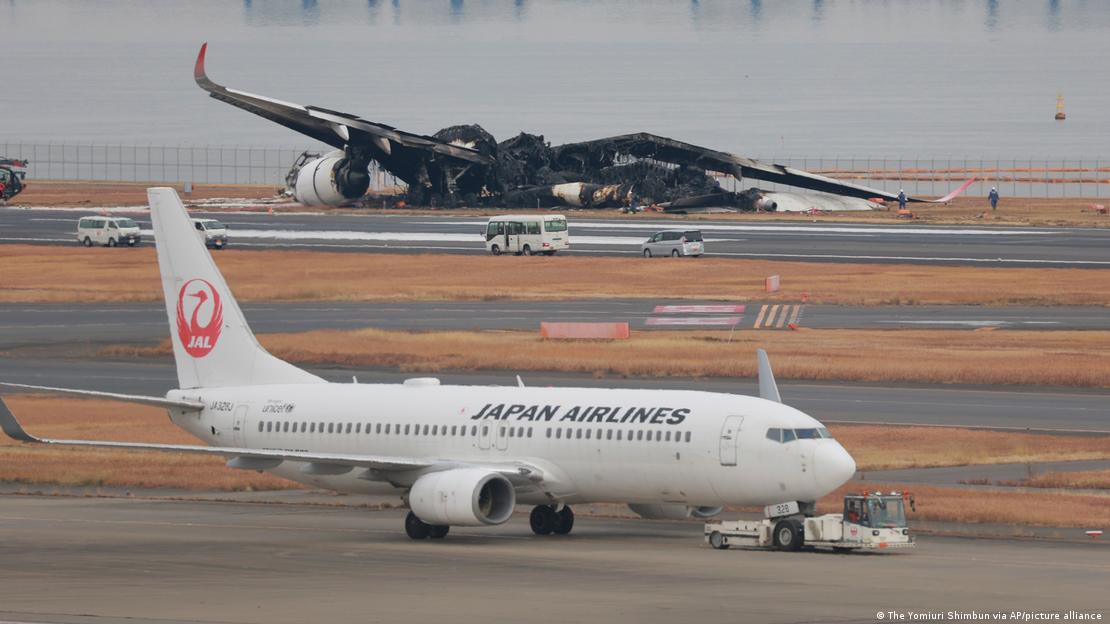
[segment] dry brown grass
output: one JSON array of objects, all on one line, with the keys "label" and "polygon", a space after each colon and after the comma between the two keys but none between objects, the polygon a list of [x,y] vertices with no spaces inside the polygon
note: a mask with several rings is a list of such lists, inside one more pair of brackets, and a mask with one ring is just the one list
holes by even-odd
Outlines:
[{"label": "dry brown grass", "polygon": [[1062,472],[1053,472],[1040,475],[1014,483],[1018,485],[1028,487],[1074,489],[1103,489],[1110,490],[1110,470],[1096,470],[1094,471]]},{"label": "dry brown grass", "polygon": [[195,184],[191,194],[185,195],[181,184],[161,183],[136,183],[100,181],[42,180],[32,180],[28,186],[12,203],[18,205],[64,207],[97,206],[147,206],[147,188],[153,186],[173,186],[187,202],[194,199],[235,198],[251,199],[274,198],[278,189],[273,185]]},{"label": "dry brown grass", "polygon": [[[478,332],[451,331],[409,332],[366,329],[352,331],[324,330],[299,333],[259,335],[259,340],[278,357],[307,365],[312,364],[394,368],[407,372],[431,372],[449,370],[555,371],[654,377],[754,377],[756,370],[755,349],[764,348],[771,354],[778,379],[933,383],[1050,385],[1078,387],[1110,387],[1110,331],[1060,331],[876,330],[736,331],[729,342],[728,332],[634,332],[630,341],[545,341],[535,333],[498,331]],[[103,349],[99,354],[110,357],[144,357],[170,354],[169,341],[156,346],[120,346]]]},{"label": "dry brown grass", "polygon": [[819,501],[818,513],[832,513],[843,511],[842,496],[863,491],[909,491],[915,495],[917,512],[906,511],[911,527],[915,520],[950,522],[969,524],[994,524],[1084,528],[1104,528],[1110,525],[1110,496],[1039,492],[1000,492],[901,484],[880,484],[868,482],[852,482]]},{"label": "dry brown grass", "polygon": [[[270,475],[226,468],[223,459],[184,454],[26,445],[0,435],[0,481],[71,486],[159,487],[184,489],[233,491],[278,489],[296,487],[293,483]],[[4,396],[6,403],[31,433],[44,437],[130,441],[157,443],[199,444],[197,440],[169,422],[164,409],[116,402],[27,395]]]},{"label": "dry brown grass", "polygon": [[[335,253],[307,251],[248,251],[232,249],[213,254],[237,296],[245,301],[298,300],[445,300],[620,298],[697,298],[742,301],[797,301],[804,292],[812,303],[865,305],[888,304],[985,304],[1106,305],[1110,300],[1110,283],[1102,270],[951,267],[880,264],[810,263],[708,258],[679,262],[644,262],[622,258],[588,257],[517,258],[513,257]],[[161,296],[155,253],[150,246],[134,249],[80,248],[74,247],[14,245],[0,246],[0,302],[82,301],[157,301]],[[763,292],[764,276],[780,274],[784,290],[771,296]],[[113,274],[113,289],[104,289],[87,279],[90,274]]]},{"label": "dry brown grass", "polygon": [[[1077,460],[1110,459],[1110,436],[1065,436],[933,427],[901,427],[862,425],[835,425],[829,427],[836,439],[853,455],[860,471],[984,464],[1019,463]],[[1104,471],[1103,478],[1110,478],[1110,471]]]},{"label": "dry brown grass", "polygon": [[[915,223],[976,225],[988,224],[1056,226],[1110,227],[1110,217],[1096,214],[1088,208],[1093,203],[1109,204],[1108,198],[1027,198],[1003,197],[1000,209],[983,222],[982,214],[989,205],[984,197],[962,196],[947,205],[911,204],[911,209],[919,216]],[[147,183],[35,180],[14,202],[20,205],[49,206],[125,206],[146,204]],[[703,215],[665,215],[658,213],[624,215],[615,210],[575,211],[575,215],[635,220],[649,218],[689,220],[792,221],[843,223],[855,222],[901,224],[910,222],[897,219],[891,211],[833,213],[820,215],[781,213]],[[252,199],[273,197],[278,189],[271,185],[221,185],[199,184],[187,199],[221,197]],[[501,208],[471,208],[447,211],[426,209],[385,210],[373,209],[375,213],[412,215],[445,214],[474,217],[502,214],[506,211]],[[364,215],[368,211],[325,207],[324,211]],[[305,210],[300,204],[291,203],[274,208],[278,210]],[[1001,188],[1005,193],[1007,186],[1002,184]],[[391,206],[394,200],[384,200]]]}]

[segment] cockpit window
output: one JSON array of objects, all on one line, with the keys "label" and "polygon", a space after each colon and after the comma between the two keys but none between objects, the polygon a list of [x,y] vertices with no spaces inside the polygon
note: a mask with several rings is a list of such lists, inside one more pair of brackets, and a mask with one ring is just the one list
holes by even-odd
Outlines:
[{"label": "cockpit window", "polygon": [[831,433],[824,427],[818,428],[806,428],[794,429],[768,428],[766,437],[771,440],[782,443],[790,442],[799,439],[833,439]]}]

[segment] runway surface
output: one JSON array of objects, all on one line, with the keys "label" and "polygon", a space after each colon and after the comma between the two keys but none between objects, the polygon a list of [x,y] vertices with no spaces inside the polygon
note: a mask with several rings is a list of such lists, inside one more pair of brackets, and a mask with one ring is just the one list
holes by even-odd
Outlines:
[{"label": "runway surface", "polygon": [[[639,244],[659,229],[698,229],[705,235],[707,254],[721,257],[840,262],[953,264],[981,266],[1110,267],[1110,228],[1019,228],[986,224],[979,226],[928,226],[905,223],[878,225],[806,223],[801,216],[779,222],[689,221],[658,220],[645,216],[615,218],[570,211],[571,254],[639,256]],[[481,234],[486,220],[480,217],[309,214],[215,213],[202,215],[220,219],[229,226],[232,246],[254,248],[301,248],[346,251],[486,254]],[[98,214],[96,207],[83,210],[0,209],[0,243],[75,244],[76,221],[80,216]],[[151,241],[149,217],[140,214],[136,217]]]},{"label": "runway surface", "polygon": [[[425,302],[315,302],[243,304],[243,310],[253,330],[262,333],[373,327],[392,330],[538,330],[541,321],[592,322],[627,322],[637,330],[727,329],[762,330],[787,329],[791,323],[799,327],[867,329],[968,329],[986,327],[1005,329],[1110,329],[1110,309],[1099,307],[879,306],[875,307],[809,305],[796,303],[737,303],[704,301],[602,300],[571,301]],[[169,332],[163,303],[39,304],[0,304],[0,348],[72,342],[127,343],[164,339]]]},{"label": "runway surface", "polygon": [[[1010,388],[883,386],[832,382],[818,383],[779,381],[784,401],[826,423],[849,422],[938,425],[1110,433],[1110,393],[1103,391]],[[0,357],[0,381],[159,396],[176,386],[176,373],[169,358],[134,361],[94,361],[87,359],[45,359]],[[563,387],[667,388],[759,395],[755,380],[716,379],[596,378],[590,375],[525,372],[521,374],[527,385]],[[371,370],[309,367],[311,371],[331,381],[350,382],[355,375],[361,383],[394,383],[420,375]],[[516,385],[513,373],[435,373],[446,384],[477,385]]]},{"label": "runway surface", "polygon": [[579,518],[572,536],[536,538],[530,532],[523,514],[493,528],[454,528],[443,541],[411,542],[401,530],[403,512],[287,505],[0,496],[0,558],[0,620],[23,622],[156,623],[183,622],[524,622],[876,622],[876,612],[1083,611],[1105,613],[1110,605],[1103,587],[1110,570],[1106,547],[1089,544],[921,537],[915,551],[844,555],[743,550],[715,551],[702,544],[701,523]]}]

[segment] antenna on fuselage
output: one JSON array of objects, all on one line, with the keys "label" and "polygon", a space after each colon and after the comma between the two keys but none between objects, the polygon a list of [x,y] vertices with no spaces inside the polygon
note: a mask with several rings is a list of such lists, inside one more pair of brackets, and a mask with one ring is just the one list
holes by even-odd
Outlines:
[{"label": "antenna on fuselage", "polygon": [[764,399],[781,403],[782,402],[766,351],[762,349],[757,349],[758,369],[758,380],[760,397]]}]

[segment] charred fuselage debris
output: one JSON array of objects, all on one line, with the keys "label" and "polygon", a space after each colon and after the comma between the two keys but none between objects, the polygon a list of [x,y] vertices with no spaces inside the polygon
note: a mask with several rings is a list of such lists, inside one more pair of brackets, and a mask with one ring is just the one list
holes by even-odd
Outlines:
[{"label": "charred fuselage debris", "polygon": [[366,169],[372,161],[407,185],[407,202],[421,206],[492,205],[527,208],[560,205],[598,208],[656,203],[676,209],[716,205],[742,209],[773,208],[757,189],[738,193],[724,191],[717,178],[753,179],[850,197],[896,199],[890,193],[774,164],[770,164],[648,133],[637,133],[553,146],[540,135],[523,133],[501,142],[478,125],[456,125],[428,136],[411,133],[349,114],[314,106],[303,106],[227,88],[210,80],[205,71],[206,43],[196,59],[194,81],[214,98],[270,120],[336,148],[334,152],[301,163],[291,185],[295,192],[307,188],[308,197],[296,196],[302,203],[336,205],[358,201],[370,184]]}]

